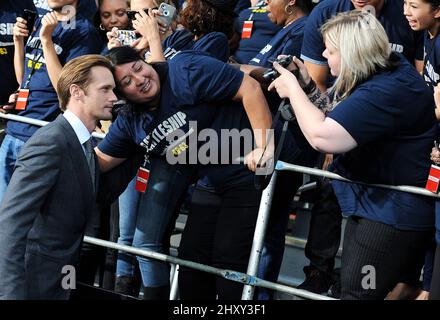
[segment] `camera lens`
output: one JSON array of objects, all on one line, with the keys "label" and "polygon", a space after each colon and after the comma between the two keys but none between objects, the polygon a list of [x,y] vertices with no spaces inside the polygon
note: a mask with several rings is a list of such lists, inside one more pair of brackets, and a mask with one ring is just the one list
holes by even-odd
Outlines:
[{"label": "camera lens", "polygon": [[163,13],[164,16],[169,16],[169,11],[168,10],[164,10]]}]

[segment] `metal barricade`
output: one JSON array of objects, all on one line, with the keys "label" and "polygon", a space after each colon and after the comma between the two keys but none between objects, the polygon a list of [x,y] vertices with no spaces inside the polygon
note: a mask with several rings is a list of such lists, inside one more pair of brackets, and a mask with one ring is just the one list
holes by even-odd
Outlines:
[{"label": "metal barricade", "polygon": [[[256,277],[264,241],[264,237],[269,216],[273,195],[273,191],[275,187],[278,171],[290,171],[327,178],[331,179],[383,188],[405,192],[432,197],[440,198],[440,194],[435,194],[422,188],[410,186],[394,186],[378,184],[368,184],[349,180],[337,174],[323,170],[286,163],[282,161],[278,161],[270,182],[262,194],[254,235],[247,273],[243,273],[231,270],[221,269],[185,260],[175,257],[155,252],[147,251],[91,237],[85,236],[84,241],[88,243],[112,249],[123,251],[137,255],[170,263],[174,265],[174,272],[177,276],[179,265],[197,270],[210,273],[229,280],[239,282],[244,284],[242,296],[242,300],[251,300],[256,286],[283,292],[307,299],[322,300],[336,300],[336,299],[287,286],[280,284],[267,281]],[[48,122],[10,114],[0,114],[0,118],[23,122],[39,126],[45,126]],[[177,277],[173,277],[172,284],[171,297],[176,297],[177,293]],[[97,133],[93,133],[94,137],[101,139],[105,137],[105,134]]]}]

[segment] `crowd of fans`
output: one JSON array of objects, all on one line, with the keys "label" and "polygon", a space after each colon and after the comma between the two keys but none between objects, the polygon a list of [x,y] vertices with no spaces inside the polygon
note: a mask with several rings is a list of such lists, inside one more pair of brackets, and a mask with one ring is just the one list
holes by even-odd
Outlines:
[{"label": "crowd of fans", "polygon": [[[102,141],[96,141],[95,151],[101,173],[106,173],[121,164],[139,161],[139,172],[149,172],[147,185],[135,174],[127,176],[116,201],[111,197],[99,197],[83,230],[84,234],[155,252],[168,253],[171,234],[181,207],[188,207],[188,217],[178,251],[180,258],[220,268],[246,272],[263,187],[255,185],[255,171],[269,164],[273,154],[287,162],[332,171],[361,184],[320,179],[315,193],[309,233],[305,253],[311,264],[304,267],[305,280],[298,288],[343,299],[440,299],[440,209],[435,198],[376,187],[367,184],[425,186],[431,164],[440,164],[440,150],[435,146],[440,116],[440,39],[440,1],[432,0],[166,0],[162,3],[176,8],[176,13],[168,23],[160,0],[53,0],[0,1],[0,111],[51,122],[61,113],[58,83],[64,65],[75,58],[99,53],[111,63],[117,99],[112,109],[112,121],[99,121],[95,130],[107,134]],[[99,269],[100,286],[119,293],[150,300],[168,299],[170,290],[170,269],[167,263],[83,244],[78,262],[78,281],[93,285]],[[257,276],[276,283],[280,271],[291,203],[303,180],[300,173],[281,171],[278,175]],[[21,149],[40,127],[8,119],[0,154],[0,255],[10,252],[15,243],[1,244],[13,230],[5,226],[3,214],[10,197],[5,198]],[[182,300],[240,299],[244,285],[182,266],[179,275],[179,295]],[[189,161],[205,145],[200,141],[190,142],[192,133],[207,128],[220,138],[224,130],[251,131],[252,149],[240,143],[238,152],[245,165],[232,158],[236,150],[220,145],[210,152],[226,162]],[[282,101],[289,101],[296,118],[283,128],[284,121],[275,116]],[[335,258],[339,248],[343,216],[347,218],[340,274],[335,269]],[[7,280],[0,281],[0,298],[55,298],[51,296],[19,296],[7,293]],[[262,300],[274,299],[272,291],[259,287],[254,298]],[[365,285],[365,266],[374,268],[374,287]],[[273,61],[282,56],[293,56],[293,62],[285,68]],[[7,271],[8,260],[0,256],[0,274]],[[274,67],[279,76],[268,80],[264,73]],[[178,131],[182,134],[177,141],[169,138]],[[35,23],[30,19],[29,10],[36,13]],[[34,222],[28,221],[28,232],[32,233]],[[170,164],[170,155],[182,161]]]}]

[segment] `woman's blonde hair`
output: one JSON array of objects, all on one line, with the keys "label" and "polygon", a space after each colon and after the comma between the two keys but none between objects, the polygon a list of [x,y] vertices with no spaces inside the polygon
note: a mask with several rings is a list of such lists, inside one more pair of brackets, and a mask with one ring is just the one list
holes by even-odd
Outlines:
[{"label": "woman's blonde hair", "polygon": [[339,51],[341,58],[340,69],[340,73],[336,80],[334,86],[329,90],[334,92],[335,102],[341,101],[349,96],[354,87],[374,74],[379,69],[388,68],[391,51],[388,38],[384,29],[376,17],[367,11],[354,10],[349,12],[340,13],[324,24],[321,29],[323,39],[327,41]]}]

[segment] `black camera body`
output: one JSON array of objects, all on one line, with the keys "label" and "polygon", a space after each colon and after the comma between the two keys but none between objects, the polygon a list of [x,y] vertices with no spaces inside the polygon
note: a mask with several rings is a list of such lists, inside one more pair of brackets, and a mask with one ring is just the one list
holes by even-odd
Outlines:
[{"label": "black camera body", "polygon": [[[279,74],[273,67],[265,72],[264,71],[263,77],[266,81],[271,82],[275,80],[279,75]],[[293,56],[289,55],[288,56],[281,58],[277,59],[271,63],[276,62],[282,66],[282,67],[287,68],[293,60]],[[296,72],[300,71],[297,69],[292,72],[297,76]]]}]

